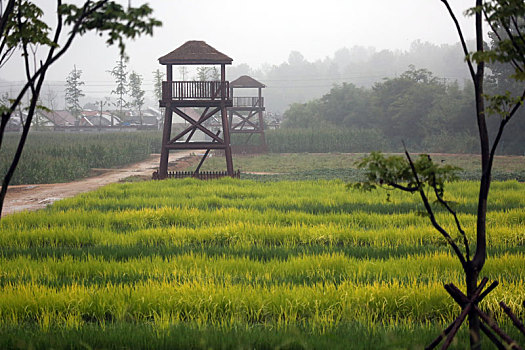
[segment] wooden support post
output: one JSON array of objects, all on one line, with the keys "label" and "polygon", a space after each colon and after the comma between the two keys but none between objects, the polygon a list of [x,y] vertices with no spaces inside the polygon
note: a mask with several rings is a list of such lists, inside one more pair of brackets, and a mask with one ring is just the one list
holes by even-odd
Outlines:
[{"label": "wooden support post", "polygon": [[260,139],[261,148],[266,152],[267,150],[267,146],[265,138],[264,128],[263,113],[262,87],[258,87],[258,105],[259,109],[258,116],[259,121]]},{"label": "wooden support post", "polygon": [[226,106],[226,102],[228,91],[226,91],[225,76],[225,64],[221,64],[221,117],[223,126],[223,130],[225,147],[225,151],[226,163],[228,175],[232,177],[234,176],[234,172],[231,147],[230,133],[227,112]]},{"label": "wooden support post", "polygon": [[511,320],[516,328],[524,335],[525,335],[525,328],[524,324],[520,321],[508,306],[502,301],[499,304],[500,306]]},{"label": "wooden support post", "polygon": [[485,323],[480,322],[480,328],[483,333],[485,333],[485,334],[498,349],[499,350],[506,350],[507,348],[496,336],[488,327],[483,324]]},{"label": "wooden support post", "polygon": [[165,113],[163,131],[162,141],[160,162],[159,171],[159,179],[163,179],[167,178],[167,174],[169,158],[169,152],[168,144],[171,138],[172,116],[172,110],[168,105],[165,109]]},{"label": "wooden support post", "polygon": [[[210,152],[210,149],[207,149],[200,162],[196,168],[194,172],[194,176],[198,176],[200,169]],[[216,136],[219,136],[220,132],[220,131],[221,130],[217,131]],[[215,142],[215,140],[211,141],[214,142]]]},{"label": "wooden support post", "polygon": [[[444,286],[446,290],[457,303],[461,306],[462,310],[461,315],[441,334],[428,346],[424,349],[429,350],[434,349],[446,336],[446,340],[441,349],[443,350],[449,347],[455,334],[465,319],[470,310],[478,315],[481,319],[480,326],[481,331],[486,334],[493,344],[500,350],[506,349],[523,350],[518,344],[499,328],[493,319],[492,319],[478,307],[479,302],[484,298],[498,285],[497,281],[493,282],[484,292],[482,292],[488,280],[487,278],[483,278],[480,284],[470,299],[451,283]],[[507,312],[500,302],[500,306]],[[520,329],[519,325],[514,324]]]},{"label": "wooden support post", "polygon": [[168,170],[169,152],[168,144],[171,138],[172,118],[173,112],[171,108],[172,93],[171,88],[171,83],[173,80],[172,65],[166,65],[166,78],[169,85],[168,92],[171,93],[163,92],[162,96],[166,99],[163,102],[166,104],[165,111],[163,131],[160,162],[158,175],[159,179],[164,179],[168,177]]}]

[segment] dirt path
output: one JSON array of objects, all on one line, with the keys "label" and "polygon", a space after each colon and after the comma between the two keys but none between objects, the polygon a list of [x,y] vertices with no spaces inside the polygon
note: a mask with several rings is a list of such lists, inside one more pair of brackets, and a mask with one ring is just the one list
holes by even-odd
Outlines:
[{"label": "dirt path", "polygon": [[[138,176],[151,177],[153,172],[158,168],[160,154],[152,154],[147,160],[121,168],[115,169],[95,169],[102,174],[69,183],[26,185],[11,186],[9,187],[5,201],[2,215],[29,210],[36,210],[44,208],[48,205],[58,200],[74,196],[80,193],[91,191],[108,184],[117,182],[131,176]],[[171,169],[183,168],[193,161],[191,154],[196,151],[183,151],[185,152],[171,153],[169,161]]]}]

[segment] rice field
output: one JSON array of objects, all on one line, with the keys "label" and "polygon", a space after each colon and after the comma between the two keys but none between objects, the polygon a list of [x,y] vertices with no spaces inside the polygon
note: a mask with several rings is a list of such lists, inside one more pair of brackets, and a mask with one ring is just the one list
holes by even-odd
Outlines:
[{"label": "rice field", "polygon": [[[364,193],[349,188],[341,181],[285,181],[268,183],[228,179],[204,182],[192,179],[109,185],[96,191],[61,201],[39,212],[13,214],[0,221],[0,349],[75,348],[136,349],[423,349],[460,311],[441,286],[450,281],[463,288],[461,267],[444,242],[419,212],[423,209],[416,196],[394,192],[387,201],[385,192]],[[525,184],[510,181],[495,183],[492,190],[488,217],[489,257],[482,275],[501,284],[482,304],[517,341],[525,342],[501,314],[497,302],[503,300],[523,319],[525,312],[521,306],[525,298]],[[458,182],[447,186],[448,199],[454,201],[469,237],[474,235],[476,192],[475,182]],[[455,349],[467,348],[468,336],[464,328],[455,342]],[[438,218],[446,228],[454,228],[452,218],[440,212]]]},{"label": "rice field", "polygon": [[[324,179],[329,180],[338,179],[349,182],[365,181],[365,169],[358,169],[356,163],[368,154],[362,153],[267,153],[269,154],[247,155],[234,154],[234,167],[243,171],[241,178],[262,181],[299,180],[313,180]],[[439,164],[453,165],[462,169],[457,174],[460,179],[479,181],[480,163],[480,155],[444,154],[431,154],[432,159]],[[498,181],[515,180],[525,182],[525,156],[495,156],[494,165],[493,179]],[[216,156],[207,159],[202,168],[204,170],[212,170],[224,168],[225,161],[223,156]]]}]

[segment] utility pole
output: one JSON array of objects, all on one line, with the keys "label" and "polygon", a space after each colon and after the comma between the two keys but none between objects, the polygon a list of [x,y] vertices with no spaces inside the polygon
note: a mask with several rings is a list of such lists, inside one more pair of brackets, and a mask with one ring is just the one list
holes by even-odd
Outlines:
[{"label": "utility pole", "polygon": [[[102,126],[103,110],[103,106],[106,105],[107,102],[102,100],[100,100],[100,109],[99,126],[99,131],[100,131]],[[113,126],[113,115],[111,118],[111,126]]]},{"label": "utility pole", "polygon": [[185,81],[185,77],[188,72],[188,70],[185,66],[181,66],[180,68],[179,66],[179,72],[181,75],[182,81]]}]

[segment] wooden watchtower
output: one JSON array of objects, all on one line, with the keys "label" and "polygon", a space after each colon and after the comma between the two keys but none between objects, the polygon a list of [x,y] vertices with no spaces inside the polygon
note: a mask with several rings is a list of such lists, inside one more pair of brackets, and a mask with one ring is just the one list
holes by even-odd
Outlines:
[{"label": "wooden watchtower", "polygon": [[[227,108],[232,106],[229,84],[225,77],[225,65],[232,63],[232,59],[202,41],[189,41],[178,48],[159,59],[159,63],[166,66],[166,81],[162,81],[162,98],[160,106],[165,108],[165,112],[160,163],[158,178],[163,179],[168,178],[168,167],[169,151],[174,150],[207,150],[203,160],[211,149],[223,150],[226,158],[227,176],[234,176],[230,137],[227,114]],[[173,81],[173,65],[220,65],[220,81]],[[171,135],[173,113],[175,113],[187,122],[189,126],[175,136]],[[214,132],[204,123],[214,116],[221,124],[221,130]],[[200,118],[196,120],[188,115],[183,109],[188,108],[201,108]],[[208,141],[197,141],[194,136],[197,131],[207,135]],[[199,174],[200,163],[195,175]]]},{"label": "wooden watchtower", "polygon": [[[235,80],[230,83],[231,95],[233,98],[233,106],[228,109],[230,130],[230,134],[243,134],[244,138],[240,135],[236,138],[232,148],[235,153],[260,153],[267,152],[267,146],[264,131],[263,112],[265,111],[264,100],[262,94],[262,90],[266,86],[255,79],[245,75]],[[242,93],[238,97],[236,92],[242,89],[244,93],[248,88],[252,91],[257,90],[256,94]],[[256,134],[259,134],[259,143],[255,142],[250,142],[251,137]]]}]

